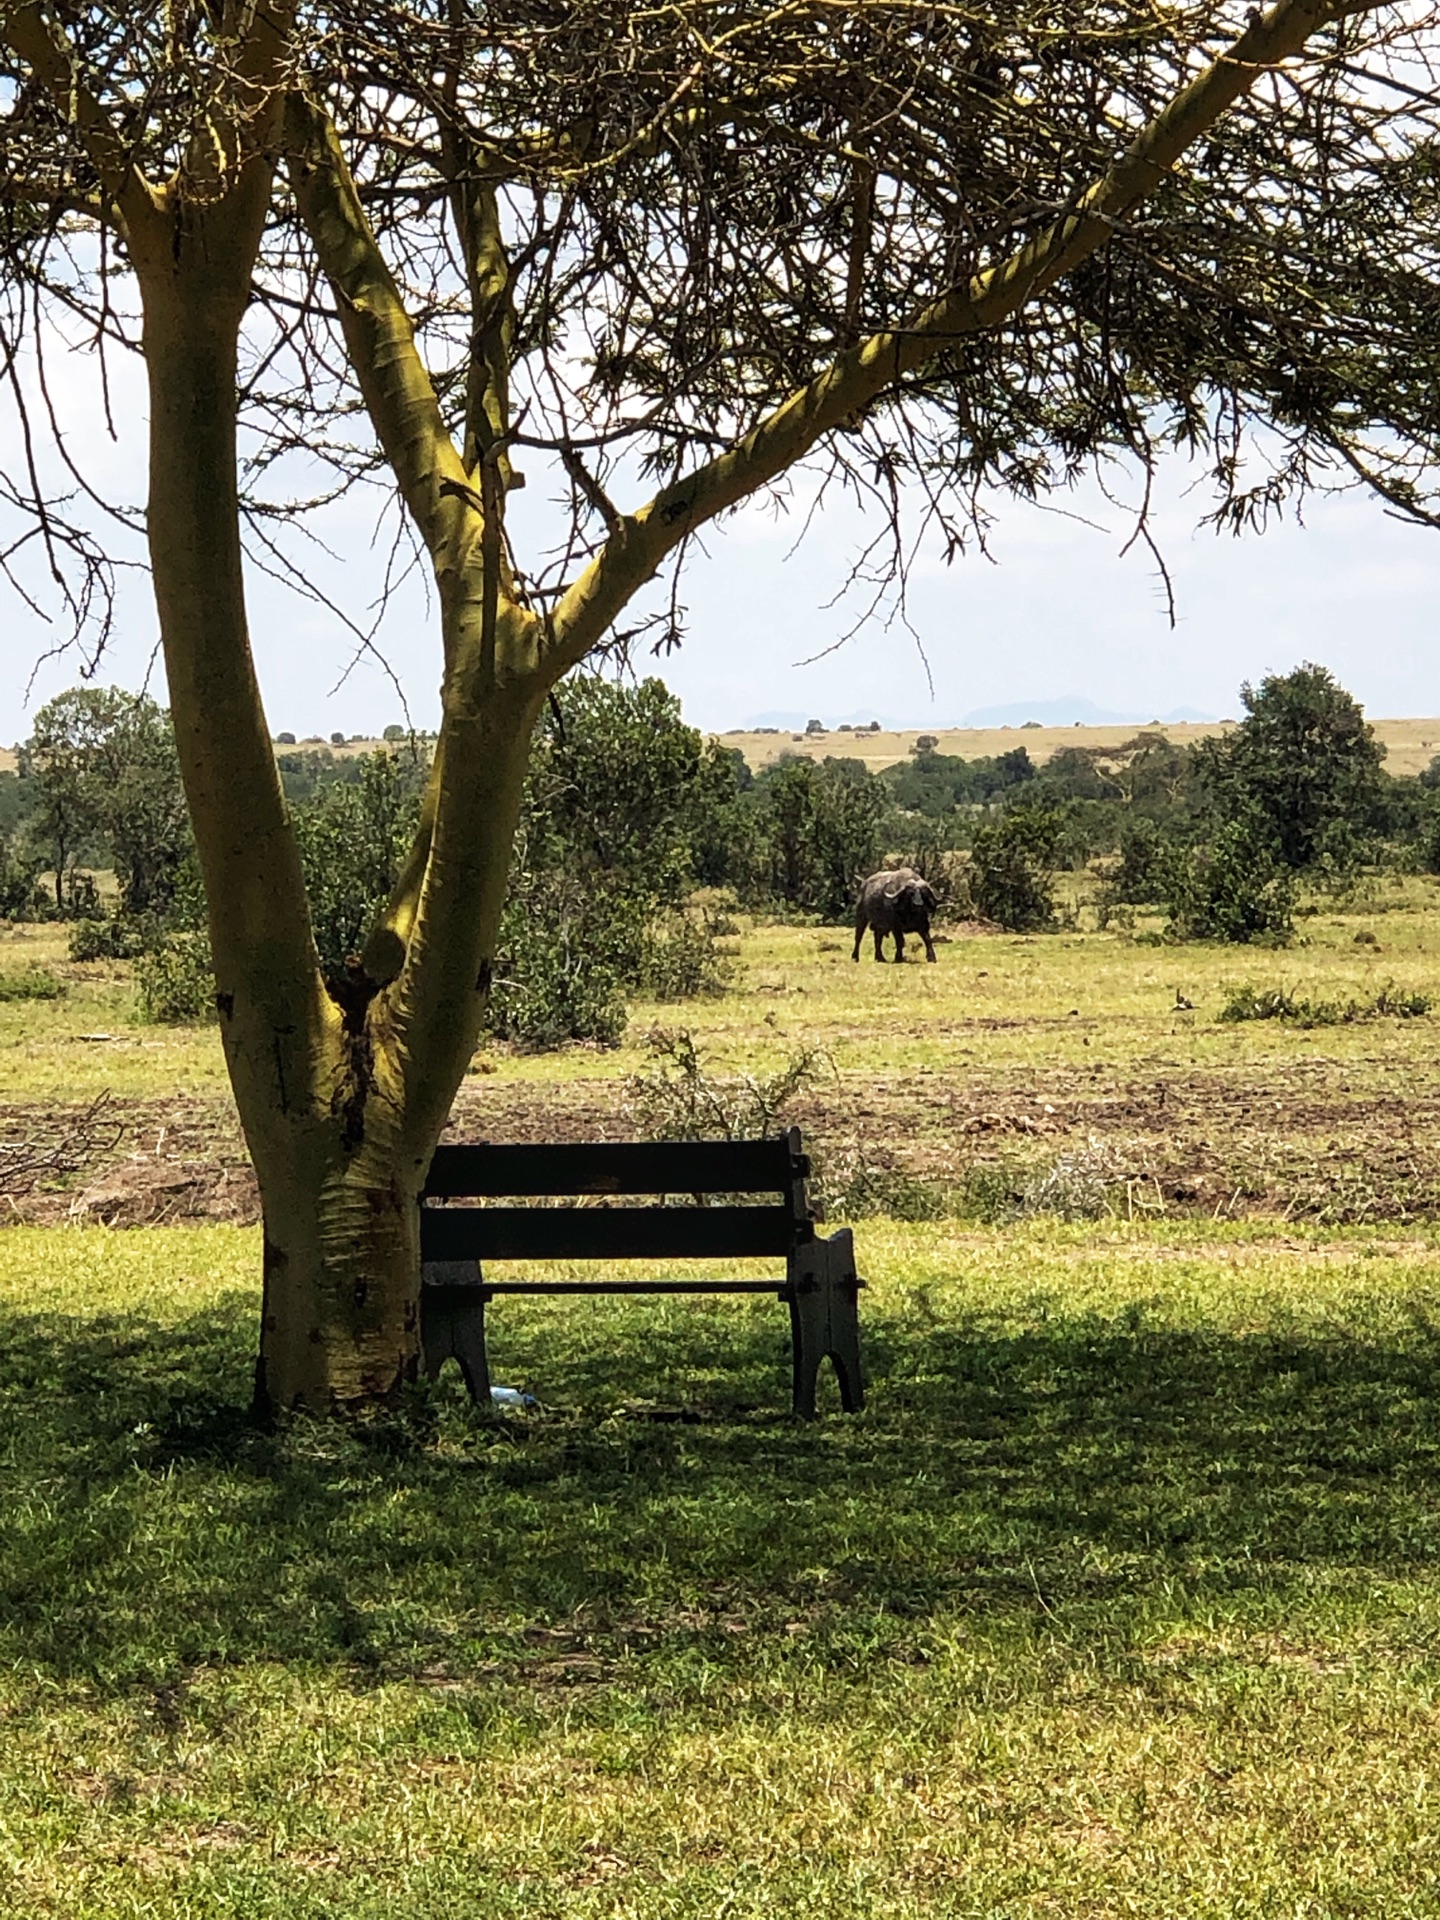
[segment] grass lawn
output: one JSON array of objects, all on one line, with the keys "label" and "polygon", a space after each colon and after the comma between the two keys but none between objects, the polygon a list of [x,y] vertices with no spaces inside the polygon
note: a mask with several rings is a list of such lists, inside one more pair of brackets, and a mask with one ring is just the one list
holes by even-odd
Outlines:
[{"label": "grass lawn", "polygon": [[1225,1920],[1440,1914],[1440,1234],[1189,1223],[859,1226],[872,1407],[804,1429],[784,1419],[784,1316],[770,1302],[502,1303],[493,1315],[496,1376],[534,1387],[548,1406],[534,1415],[474,1420],[452,1379],[399,1416],[358,1430],[253,1431],[244,1420],[259,1251],[253,1231],[219,1227],[10,1230],[1,1235],[0,1906],[17,1920],[391,1920],[868,1916],[1133,1916]]},{"label": "grass lawn", "polygon": [[[1284,951],[1215,945],[1153,946],[1118,932],[957,937],[941,945],[938,965],[875,966],[867,953],[856,966],[849,929],[763,925],[749,928],[738,943],[735,988],[716,999],[634,1006],[622,1046],[525,1055],[492,1048],[480,1057],[498,1083],[531,1086],[621,1079],[642,1062],[644,1034],[657,1023],[689,1026],[717,1060],[762,1069],[778,1065],[800,1039],[828,1048],[841,1074],[960,1073],[1023,1083],[1042,1070],[1111,1077],[1166,1068],[1307,1063],[1320,1056],[1367,1071],[1434,1054],[1423,1026],[1374,1022],[1312,1031],[1277,1022],[1237,1027],[1216,1021],[1230,987],[1283,985],[1311,998],[1366,999],[1388,982],[1404,991],[1435,991],[1440,970],[1440,882],[1419,878],[1379,882],[1347,911],[1326,909],[1300,921],[1298,944]],[[63,926],[0,927],[0,978],[44,967],[68,988],[63,999],[0,999],[0,1098],[79,1099],[105,1090],[123,1096],[224,1094],[225,1072],[216,1029],[144,1026],[138,1019],[131,969],[125,962],[69,963]],[[1177,1011],[1177,993],[1194,1007]]]}]

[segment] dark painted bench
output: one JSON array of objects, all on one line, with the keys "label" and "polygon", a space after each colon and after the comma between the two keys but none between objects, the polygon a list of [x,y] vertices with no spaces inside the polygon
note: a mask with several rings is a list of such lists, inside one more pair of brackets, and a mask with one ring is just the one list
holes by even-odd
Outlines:
[{"label": "dark painted bench", "polygon": [[[846,1412],[863,1405],[853,1240],[849,1230],[818,1236],[805,1189],[810,1169],[797,1128],[773,1138],[720,1142],[441,1145],[434,1154],[421,1204],[422,1340],[425,1369],[433,1377],[450,1357],[457,1359],[472,1398],[489,1401],[490,1385],[485,1336],[485,1304],[499,1294],[766,1293],[789,1304],[792,1340],[794,1413],[813,1418],[819,1367],[827,1354],[833,1359]],[[487,1280],[484,1262],[764,1258],[784,1258],[784,1279]],[[581,1198],[655,1196],[656,1205],[433,1205],[437,1201]],[[704,1204],[705,1197],[730,1196],[727,1205]],[[664,1197],[684,1195],[691,1204],[664,1204]]]}]

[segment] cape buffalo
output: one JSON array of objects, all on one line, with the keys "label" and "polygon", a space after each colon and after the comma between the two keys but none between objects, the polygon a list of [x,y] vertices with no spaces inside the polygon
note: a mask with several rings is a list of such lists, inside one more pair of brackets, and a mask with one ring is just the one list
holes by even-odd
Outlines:
[{"label": "cape buffalo", "polygon": [[896,962],[904,961],[904,934],[918,934],[925,944],[927,962],[935,962],[936,956],[930,933],[930,914],[937,905],[937,896],[922,876],[910,868],[876,872],[864,882],[857,905],[853,959],[859,962],[861,941],[868,925],[873,935],[875,960],[882,963],[886,957],[882,945],[885,935],[894,934]]}]

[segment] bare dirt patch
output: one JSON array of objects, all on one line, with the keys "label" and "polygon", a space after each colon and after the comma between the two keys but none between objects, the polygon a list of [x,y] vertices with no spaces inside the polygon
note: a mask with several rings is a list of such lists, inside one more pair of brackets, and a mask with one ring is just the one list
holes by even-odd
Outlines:
[{"label": "bare dirt patch", "polygon": [[[110,1128],[72,1170],[27,1185],[26,1191],[0,1191],[0,1221],[45,1225],[79,1221],[129,1227],[201,1219],[244,1224],[259,1219],[257,1190],[233,1109],[223,1101],[111,1101],[105,1106]],[[39,1135],[61,1138],[80,1125],[89,1108],[81,1103],[27,1103],[0,1106],[0,1142],[21,1141]]]},{"label": "bare dirt patch", "polygon": [[[968,1073],[848,1074],[808,1089],[787,1113],[821,1155],[863,1151],[867,1164],[923,1181],[954,1185],[976,1166],[1032,1171],[1081,1152],[1101,1155],[1115,1184],[1132,1186],[1148,1208],[1177,1212],[1401,1225],[1440,1218],[1440,1084],[1418,1075],[1403,1093],[1384,1083],[1380,1065],[1311,1061],[1158,1074],[1124,1080],[1058,1067],[999,1082]],[[114,1137],[87,1165],[18,1193],[0,1192],[0,1219],[46,1225],[81,1220],[126,1226],[204,1219],[243,1223],[258,1219],[258,1198],[236,1118],[227,1101],[113,1101]],[[479,1075],[464,1082],[445,1137],[526,1142],[622,1139],[633,1135],[619,1080],[532,1083]],[[0,1145],[40,1126],[59,1131],[85,1111],[83,1104],[0,1104]]]}]

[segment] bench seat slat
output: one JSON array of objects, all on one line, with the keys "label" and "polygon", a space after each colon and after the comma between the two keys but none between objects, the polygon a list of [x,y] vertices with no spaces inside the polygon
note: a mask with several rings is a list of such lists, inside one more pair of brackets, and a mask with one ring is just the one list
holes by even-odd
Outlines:
[{"label": "bench seat slat", "polygon": [[761,1207],[575,1208],[421,1208],[421,1252],[424,1260],[605,1260],[631,1258],[739,1258],[787,1256],[798,1240],[812,1235],[806,1222],[798,1230],[786,1206]]},{"label": "bench seat slat", "polygon": [[706,1193],[781,1192],[808,1168],[796,1166],[786,1138],[756,1140],[660,1143],[635,1142],[533,1144],[513,1143],[441,1145],[435,1150],[424,1191],[426,1197],[529,1197],[601,1193],[633,1195]]}]

